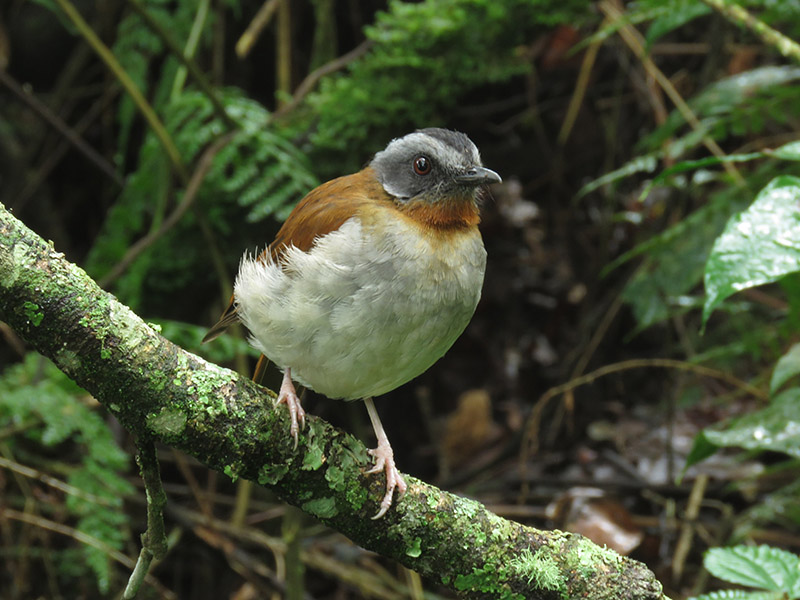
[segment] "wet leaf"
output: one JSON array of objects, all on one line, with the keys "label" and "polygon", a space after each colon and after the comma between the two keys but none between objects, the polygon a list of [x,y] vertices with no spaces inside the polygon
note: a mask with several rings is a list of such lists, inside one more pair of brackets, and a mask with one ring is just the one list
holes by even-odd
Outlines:
[{"label": "wet leaf", "polygon": [[[725,430],[706,429],[702,434],[708,442],[719,447],[730,446],[754,450],[767,450],[781,452],[800,459],[800,388],[790,388],[774,397],[769,405],[765,408],[730,421]],[[707,455],[708,447],[700,446],[706,452],[699,452],[697,456]]]},{"label": "wet leaf", "polygon": [[789,176],[781,176],[776,178],[763,189],[749,208],[731,218],[722,234],[717,238],[706,265],[705,286],[707,297],[703,313],[704,325],[713,310],[728,297],[736,292],[776,281],[790,273],[800,270],[800,178]]}]

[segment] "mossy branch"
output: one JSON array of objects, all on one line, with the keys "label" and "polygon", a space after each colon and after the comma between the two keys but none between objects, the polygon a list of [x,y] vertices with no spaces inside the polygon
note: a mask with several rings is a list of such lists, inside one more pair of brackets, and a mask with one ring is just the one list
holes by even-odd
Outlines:
[{"label": "mossy branch", "polygon": [[18,220],[0,204],[0,317],[30,344],[91,393],[132,432],[144,440],[153,439],[186,452],[213,469],[269,487],[284,499],[366,548],[393,559],[472,598],[545,599],[568,598],[663,599],[661,585],[644,565],[595,545],[578,535],[556,531],[540,531],[496,516],[479,503],[448,493],[408,476],[409,489],[381,521],[372,521],[384,489],[383,477],[364,474],[370,464],[364,445],[352,436],[310,415],[296,451],[289,435],[287,411],[273,408],[265,389],[231,371],[209,363],[169,342]]}]

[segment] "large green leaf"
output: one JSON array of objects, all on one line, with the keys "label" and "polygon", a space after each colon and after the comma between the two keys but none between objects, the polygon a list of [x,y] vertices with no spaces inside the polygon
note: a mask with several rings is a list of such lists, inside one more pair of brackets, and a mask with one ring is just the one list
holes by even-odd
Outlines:
[{"label": "large green leaf", "polygon": [[763,545],[758,547],[750,546],[738,546],[726,548],[712,548],[705,555],[704,566],[713,575],[726,581],[770,591],[788,594],[786,598],[796,598],[800,593],[800,558],[796,555],[780,549]]},{"label": "large green leaf", "polygon": [[776,281],[790,273],[800,270],[800,178],[789,176],[778,176],[760,192],[751,206],[731,219],[722,234],[717,238],[706,265],[705,284],[707,298],[703,313],[704,324],[711,313],[718,305],[735,292]]},{"label": "large green leaf", "polygon": [[[701,434],[707,442],[719,447],[739,447],[751,450],[767,450],[785,453],[800,459],[800,388],[790,388],[774,397],[769,405],[763,409],[732,420],[724,430],[707,429]],[[697,451],[700,458],[710,455],[704,442],[701,446],[706,452]]]}]

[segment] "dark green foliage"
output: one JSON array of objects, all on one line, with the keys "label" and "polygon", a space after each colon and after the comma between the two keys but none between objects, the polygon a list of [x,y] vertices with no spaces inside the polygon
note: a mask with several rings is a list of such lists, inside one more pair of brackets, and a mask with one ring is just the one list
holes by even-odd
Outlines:
[{"label": "dark green foliage", "polygon": [[[797,218],[795,191],[777,214],[764,207],[759,193],[798,188],[797,149],[770,150],[795,136],[800,110],[800,68],[789,64],[746,29],[733,27],[701,0],[641,0],[620,5],[625,15],[594,32],[603,15],[598,4],[584,0],[465,0],[389,1],[384,12],[363,11],[364,30],[344,31],[338,2],[291,3],[309,22],[329,20],[311,35],[294,22],[294,85],[312,69],[368,39],[373,43],[368,52],[342,70],[323,78],[309,96],[277,120],[254,96],[271,107],[269,48],[276,38],[274,19],[251,58],[230,60],[233,39],[228,38],[214,90],[238,130],[214,158],[190,210],[110,284],[122,300],[147,315],[159,315],[163,335],[196,352],[207,327],[167,319],[212,323],[222,272],[231,276],[243,251],[264,245],[297,201],[320,181],[356,170],[391,138],[420,126],[449,126],[495,137],[495,153],[516,154],[509,171],[541,207],[546,227],[509,240],[505,264],[514,266],[513,253],[535,255],[533,237],[551,252],[576,248],[558,244],[559,227],[581,252],[570,264],[577,274],[595,242],[613,247],[610,277],[598,283],[594,306],[610,305],[609,296],[620,292],[635,322],[607,345],[622,354],[644,338],[656,337],[655,352],[709,365],[763,387],[776,360],[769,401],[749,414],[733,416],[698,436],[689,464],[729,447],[740,456],[776,456],[789,475],[797,463],[798,350],[789,350],[800,324],[800,281],[794,236],[781,254],[780,227],[748,240],[734,238],[739,225],[790,224]],[[72,524],[116,548],[131,537],[118,504],[130,490],[119,474],[129,463],[113,443],[101,418],[49,364],[29,358],[23,366],[4,372],[0,385],[0,418],[31,425],[14,445],[45,458],[56,450],[69,456],[69,483],[101,499],[101,504],[72,495],[65,502]],[[195,172],[205,151],[233,128],[191,78],[182,81],[180,65],[163,36],[184,49],[194,24],[202,32],[192,58],[210,72],[214,28],[242,32],[256,5],[227,0],[199,20],[198,3],[149,0],[141,4],[164,31],[159,33],[127,5],[119,21],[102,36],[162,120],[188,174]],[[86,261],[92,276],[105,277],[141,237],[158,230],[183,199],[186,187],[128,95],[120,95],[110,142],[116,167],[128,177],[124,191],[115,198]],[[537,59],[555,25],[573,25],[587,43],[603,39],[575,130],[601,122],[609,137],[624,139],[613,151],[586,152],[589,168],[551,157],[584,53],[568,54],[561,72],[537,72]],[[663,122],[643,89],[650,76],[616,32],[632,23],[642,34],[655,64],[671,79],[699,121],[697,128],[654,86],[669,114]],[[760,497],[760,503],[736,520],[734,536],[746,536],[757,524],[772,523],[788,528],[799,524],[796,479]],[[800,0],[736,2],[787,35],[800,35]],[[88,562],[101,590],[109,589],[109,559],[97,550],[59,554],[61,572],[85,578]],[[741,560],[741,572],[789,564],[783,557],[761,549],[755,553],[712,554],[719,562]],[[257,354],[235,336],[224,336],[201,349],[212,361],[231,363],[236,356]],[[593,238],[575,224],[592,218],[589,204],[613,225],[623,241]],[[754,67],[733,75],[715,54],[733,59],[729,46],[759,47]],[[679,395],[728,408],[726,391],[699,383]],[[707,42],[710,56],[657,53],[655,43]],[[735,292],[769,282],[782,311]],[[474,117],[509,91],[523,100],[492,118]],[[580,191],[581,202],[562,208],[579,184],[571,169],[600,176]],[[568,309],[547,325],[548,340],[577,338],[574,331],[555,331]],[[534,289],[519,288],[527,299],[551,291],[546,280],[533,273]],[[571,370],[569,355],[584,353],[570,341],[568,350],[557,348],[562,374]],[[706,598],[777,597],[765,592],[716,592]],[[501,217],[493,205],[483,233],[489,238]],[[760,588],[786,593],[792,586],[761,581]],[[483,331],[493,330],[500,317],[484,315]],[[710,139],[723,148],[724,158],[715,157],[706,145]],[[703,302],[713,314],[701,336]],[[572,137],[585,147],[593,137],[583,130]],[[530,305],[504,300],[513,310],[533,312]],[[557,150],[584,155],[578,144]],[[498,306],[487,293],[485,313]],[[786,268],[769,271],[767,259]],[[575,277],[588,283],[597,271]],[[246,71],[258,72],[247,88]],[[608,364],[619,355],[602,354]]]},{"label": "dark green foliage", "polygon": [[[88,396],[51,363],[31,352],[24,362],[6,370],[0,382],[0,421],[24,426],[24,432],[11,449],[20,444],[20,454],[34,451],[30,444],[42,446],[36,454],[51,455],[68,471],[67,483],[81,492],[81,496],[67,495],[66,506],[70,520],[76,529],[101,541],[111,548],[121,550],[131,535],[122,506],[124,498],[135,490],[123,476],[130,468],[130,458],[115,442],[100,413],[90,406]],[[71,568],[85,572],[87,563],[94,574],[98,588],[104,595],[109,591],[111,580],[111,560],[103,551],[87,545],[82,547],[81,556],[64,554],[59,560],[80,561]]]},{"label": "dark green foliage", "polygon": [[[116,39],[112,49],[120,63],[142,93],[158,110],[177,96],[173,88],[179,63],[177,59],[166,52],[164,40],[146,24],[140,15],[132,11],[119,23]],[[197,9],[197,2],[171,2],[167,0],[137,0],[142,7],[162,28],[173,41],[182,42],[188,38]],[[131,129],[138,115],[137,110],[130,96],[123,95],[119,104],[119,130],[117,163],[123,167],[126,150],[129,146]],[[152,71],[157,65],[159,76],[154,78]],[[212,28],[207,26],[204,30],[207,37]]]},{"label": "dark green foliage", "polygon": [[[561,23],[578,23],[589,16],[587,12],[590,3],[583,0],[515,0],[504,2],[489,0],[430,0],[422,3],[390,2],[388,12],[378,14],[375,23],[366,29],[366,34],[375,44],[369,54],[352,65],[346,74],[325,79],[318,92],[309,99],[309,106],[319,118],[312,138],[316,152],[328,158],[334,154],[348,157],[345,171],[357,170],[365,157],[364,150],[375,151],[388,140],[413,128],[447,123],[469,91],[479,86],[504,81],[530,72],[531,67],[521,46],[545,28]],[[359,148],[359,153],[347,151]]]},{"label": "dark green foliage", "polygon": [[684,116],[677,110],[672,111],[666,122],[641,140],[638,146],[642,150],[647,151],[659,148],[669,140],[668,156],[673,159],[684,157],[691,150],[701,145],[701,135],[707,135],[720,142],[732,136],[762,132],[765,126],[772,121],[784,123],[788,115],[797,115],[800,110],[800,92],[796,83],[800,76],[800,68],[792,66],[764,66],[728,77],[712,83],[686,102],[701,122],[702,129],[689,131]]},{"label": "dark green foliage", "polygon": [[[248,222],[257,222],[273,215],[282,220],[298,200],[318,183],[304,154],[269,127],[270,115],[262,106],[233,89],[225,89],[221,97],[227,112],[239,127],[230,142],[217,153],[198,193],[197,203],[205,218],[221,235],[228,235],[233,227],[229,221],[241,216],[241,211],[231,210],[232,206],[244,207]],[[182,191],[173,189],[169,165],[163,150],[153,134],[148,132],[141,150],[139,167],[129,178],[127,186],[112,209],[88,259],[87,269],[96,277],[101,277],[122,258],[130,246],[149,229],[155,231],[167,215],[169,206],[181,201]],[[183,277],[190,277],[209,261],[206,240],[202,237],[194,214],[188,213],[174,229],[138,257],[118,283],[117,292],[132,307],[140,307],[146,279],[162,282],[166,290],[180,288],[188,283]],[[207,97],[199,92],[186,92],[165,107],[165,124],[186,164],[195,164],[200,155],[226,130]]]},{"label": "dark green foliage", "polygon": [[655,0],[646,0],[638,3],[636,10],[649,13],[648,17],[653,19],[648,28],[645,36],[647,43],[651,44],[666,34],[684,25],[697,18],[711,13],[711,8],[699,0],[681,0],[667,3]]},{"label": "dark green foliage", "polygon": [[[697,210],[617,259],[614,267],[638,255],[645,255],[645,262],[622,294],[632,304],[640,330],[699,305],[699,299],[692,301],[689,295],[702,280],[707,258],[714,242],[731,216],[752,202],[752,189],[758,189],[779,173],[800,172],[792,162],[772,161],[763,164],[750,173],[747,187],[732,185],[717,188]],[[712,83],[688,103],[702,123],[701,130],[689,129],[682,114],[675,109],[664,124],[640,142],[640,149],[649,153],[632,160],[625,166],[584,187],[583,195],[602,185],[608,185],[641,172],[653,173],[658,159],[679,159],[699,150],[704,135],[721,142],[734,135],[760,131],[769,124],[780,125],[787,114],[800,110],[800,86],[793,85],[800,76],[800,69],[793,67],[764,67]],[[692,197],[702,196],[711,185],[719,182],[721,174],[703,167],[704,161],[678,163],[666,171],[674,174],[667,178],[660,174],[655,181],[662,185],[669,185]],[[752,154],[738,160],[749,160],[766,154]],[[711,166],[720,162],[709,156],[706,162]],[[784,117],[772,118],[774,111]]]}]

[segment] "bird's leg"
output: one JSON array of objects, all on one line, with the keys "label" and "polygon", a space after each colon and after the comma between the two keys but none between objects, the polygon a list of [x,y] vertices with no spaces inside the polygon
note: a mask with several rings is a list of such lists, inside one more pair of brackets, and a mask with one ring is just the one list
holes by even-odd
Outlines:
[{"label": "bird's leg", "polygon": [[305,412],[295,390],[291,377],[291,369],[287,367],[284,372],[283,379],[280,387],[278,396],[274,403],[276,406],[281,403],[286,404],[290,414],[291,421],[290,432],[294,440],[294,447],[297,448],[298,442],[298,430],[305,427]]},{"label": "bird's leg", "polygon": [[376,473],[384,471],[386,478],[386,493],[382,500],[379,512],[371,519],[379,519],[385,514],[391,505],[394,490],[397,489],[399,496],[407,490],[407,485],[396,467],[393,456],[393,451],[371,398],[364,399],[373,428],[377,438],[378,444],[377,448],[368,451],[375,459],[375,466],[366,473]]}]

